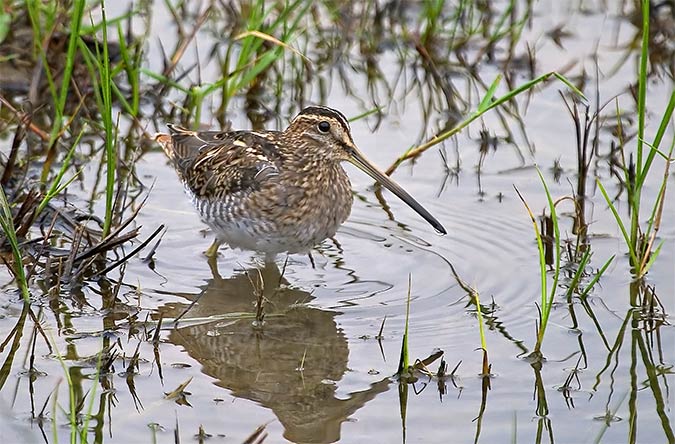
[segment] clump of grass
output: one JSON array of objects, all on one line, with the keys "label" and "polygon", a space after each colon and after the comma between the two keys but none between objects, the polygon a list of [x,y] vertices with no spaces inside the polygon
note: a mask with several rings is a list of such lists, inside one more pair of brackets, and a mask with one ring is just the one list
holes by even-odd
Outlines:
[{"label": "clump of grass", "polygon": [[[223,72],[219,80],[209,83],[200,83],[187,88],[170,81],[168,70],[161,74],[142,71],[164,84],[177,88],[187,94],[186,111],[191,117],[192,125],[196,127],[200,126],[203,105],[207,98],[220,91],[221,96],[220,108],[214,113],[224,123],[224,115],[232,98],[264,77],[266,72],[282,59],[286,52],[296,55],[306,64],[311,63],[304,55],[289,44],[302,32],[301,24],[313,3],[305,0],[295,0],[279,8],[271,7],[263,0],[258,0],[246,10],[248,14],[240,20],[247,25],[244,31],[232,37],[220,63]],[[174,68],[186,48],[183,44],[177,48],[170,67]],[[207,9],[200,17],[197,27],[201,25],[209,14]]]},{"label": "clump of grass", "polygon": [[[409,334],[410,301],[411,297],[411,275],[409,275],[408,284],[408,289],[406,305],[406,315],[404,333],[402,341],[400,357],[396,376],[401,384],[415,383],[419,378],[415,375],[421,373],[431,377],[435,374],[427,368],[434,362],[443,356],[443,350],[436,349],[427,358],[421,359],[416,359],[413,365],[410,365],[410,358],[408,342]],[[378,336],[381,337],[384,320]]]},{"label": "clump of grass", "polygon": [[[50,171],[52,161],[56,155],[57,143],[61,136],[64,126],[67,100],[71,85],[71,81],[77,53],[77,48],[81,35],[81,27],[86,1],[82,0],[75,0],[69,13],[62,12],[59,2],[44,2],[26,1],[26,7],[33,31],[34,42],[37,52],[44,67],[44,71],[53,104],[53,116],[48,144],[49,148],[42,171],[41,180],[45,182]],[[47,53],[44,44],[48,44],[49,40],[56,27],[62,13],[69,17],[68,42],[64,60],[65,61],[61,75],[61,83],[58,89],[53,75],[49,67]],[[43,33],[43,30],[48,30],[48,34]]]},{"label": "clump of grass", "polygon": [[554,298],[558,287],[561,259],[560,234],[555,204],[551,196],[550,192],[541,172],[537,170],[538,174],[543,186],[546,195],[550,217],[553,227],[554,258],[555,262],[553,269],[553,281],[550,292],[548,288],[547,261],[543,237],[533,213],[529,207],[526,201],[517,188],[514,187],[519,197],[523,203],[529,215],[534,228],[537,244],[539,256],[540,274],[540,285],[541,289],[540,298],[538,305],[539,313],[539,319],[536,331],[536,341],[534,349],[531,356],[535,358],[542,358],[541,348]]},{"label": "clump of grass", "polygon": [[113,101],[112,96],[113,86],[107,29],[108,25],[105,4],[101,3],[101,21],[100,25],[102,36],[102,41],[95,40],[95,47],[96,55],[92,53],[81,39],[79,47],[89,70],[97,106],[97,110],[100,115],[103,130],[106,170],[105,203],[105,212],[103,226],[103,237],[107,236],[110,232],[112,225],[113,217],[116,175],[117,153],[117,129],[113,124]]},{"label": "clump of grass", "polygon": [[[275,62],[283,56],[284,49],[290,49],[296,54],[304,58],[300,53],[292,49],[288,44],[300,30],[300,23],[313,3],[303,0],[296,0],[286,4],[276,17],[272,17],[271,12],[275,11],[275,8],[266,7],[265,0],[259,0],[249,9],[250,13],[246,20],[247,30],[234,38],[233,44],[237,43],[239,47],[238,56],[225,87],[223,98],[226,102],[244,87],[249,85],[254,79]],[[234,47],[230,44],[225,59],[225,66],[229,66]],[[273,45],[266,48],[262,45],[266,42]],[[279,34],[279,38],[274,37],[275,32]]]},{"label": "clump of grass", "polygon": [[[543,360],[542,346],[551,311],[553,306],[554,299],[559,287],[559,281],[561,269],[561,236],[556,206],[562,199],[554,201],[541,171],[537,168],[537,172],[543,187],[547,200],[547,207],[552,227],[552,233],[548,233],[544,241],[545,236],[540,230],[534,215],[526,201],[518,189],[514,186],[515,190],[526,209],[533,225],[537,244],[540,270],[541,290],[540,299],[537,305],[539,312],[539,317],[536,329],[536,340],[534,348],[529,358],[535,361]],[[582,273],[590,258],[590,247],[588,253],[578,266],[574,275],[572,288],[578,286]],[[583,291],[583,296],[587,295],[600,278],[613,259],[613,256],[605,264]],[[552,282],[549,290],[548,282],[549,278],[547,268],[550,262],[552,267]],[[545,243],[549,243],[552,251],[548,252]]]},{"label": "clump of grass", "polygon": [[[670,166],[673,161],[673,150],[675,146],[675,137],[671,143],[666,154],[661,148],[663,138],[670,123],[675,107],[675,90],[671,94],[666,108],[661,114],[661,119],[652,143],[645,142],[645,131],[647,76],[647,67],[649,56],[649,39],[650,1],[642,1],[642,40],[638,78],[637,110],[638,118],[638,130],[635,151],[636,162],[632,166],[632,156],[625,145],[621,143],[621,158],[630,216],[629,227],[624,223],[615,204],[609,196],[602,182],[597,178],[597,184],[611,211],[621,232],[629,253],[632,273],[639,279],[644,277],[654,263],[663,245],[663,241],[657,242],[656,237],[661,224]],[[652,205],[646,227],[641,222],[641,209],[645,207],[642,192],[647,179],[653,168],[653,162],[658,154],[665,160],[664,174],[657,195]],[[623,132],[619,119],[620,139]],[[632,296],[631,304],[636,302],[636,297]],[[630,161],[626,162],[628,156]]]},{"label": "clump of grass", "polygon": [[[96,117],[100,115],[104,132],[105,160],[107,166],[105,199],[106,211],[103,221],[103,237],[109,233],[112,225],[114,211],[116,156],[116,134],[112,122],[112,106],[113,74],[108,47],[106,10],[104,2],[99,5],[102,15],[102,22],[87,28],[82,23],[86,5],[85,0],[77,0],[65,7],[58,2],[26,2],[25,9],[33,31],[34,50],[41,62],[41,72],[46,80],[51,102],[46,109],[51,121],[51,132],[43,140],[47,145],[47,151],[42,164],[41,183],[48,184],[43,190],[44,194],[33,214],[33,220],[45,210],[52,199],[65,190],[78,175],[78,171],[70,180],[64,180],[65,173],[70,168],[75,150],[84,134],[92,129],[83,125],[70,145],[54,178],[48,181],[64,135],[85,107],[85,93],[72,112],[68,107],[74,97],[72,84],[80,81],[74,78],[76,66],[83,60],[91,72],[92,89],[97,105],[92,114]],[[61,30],[66,36],[66,47],[63,54],[48,52],[52,50],[50,43]],[[98,30],[102,33],[102,42],[86,38]],[[92,54],[88,44],[92,42],[96,49],[96,55]]]},{"label": "clump of grass", "polygon": [[[411,275],[409,275],[406,305],[406,315],[404,333],[402,340],[400,357],[397,371],[395,376],[398,380],[399,405],[403,438],[404,443],[406,439],[406,429],[407,407],[409,384],[415,384],[418,380],[417,374],[423,374],[430,378],[437,377],[440,385],[445,378],[445,364],[443,360],[437,373],[431,372],[427,367],[443,356],[443,351],[437,349],[431,355],[424,359],[416,359],[414,364],[410,365],[409,347],[408,345],[410,305],[411,293]],[[459,363],[450,375],[452,379]]]}]

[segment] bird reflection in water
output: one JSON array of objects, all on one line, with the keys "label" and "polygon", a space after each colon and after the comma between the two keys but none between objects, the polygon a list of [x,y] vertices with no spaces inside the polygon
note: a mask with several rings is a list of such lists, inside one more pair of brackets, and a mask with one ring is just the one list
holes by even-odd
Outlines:
[{"label": "bird reflection in water", "polygon": [[[190,300],[200,298],[184,319],[230,313],[255,312],[256,293],[259,289],[254,287],[258,274],[266,284],[264,290],[266,319],[263,328],[255,328],[250,316],[233,322],[180,326],[170,332],[168,339],[171,343],[181,346],[202,365],[202,372],[218,380],[218,385],[229,390],[233,396],[252,400],[272,410],[284,427],[284,437],[290,441],[301,443],[327,443],[339,441],[341,424],[379,393],[388,390],[390,381],[386,378],[373,384],[365,390],[337,399],[336,395],[337,385],[331,381],[339,381],[347,370],[348,360],[348,343],[342,331],[336,324],[335,317],[338,313],[306,306],[314,298],[308,292],[287,286],[276,265],[268,264],[261,268],[239,272],[225,279],[216,273],[200,295],[181,295]],[[161,309],[164,318],[175,318],[183,312],[187,304],[171,303]]]}]

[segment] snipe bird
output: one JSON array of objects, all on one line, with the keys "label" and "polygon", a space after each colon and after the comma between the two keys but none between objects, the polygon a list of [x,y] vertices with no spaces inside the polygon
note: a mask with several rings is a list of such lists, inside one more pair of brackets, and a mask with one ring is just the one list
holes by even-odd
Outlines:
[{"label": "snipe bird", "polygon": [[334,236],[338,228],[349,216],[353,200],[350,180],[341,165],[343,161],[351,162],[405,202],[442,234],[446,234],[445,227],[403,189],[369,162],[354,143],[347,119],[338,111],[327,107],[311,106],[302,110],[283,131],[191,131],[168,123],[170,134],[159,134],[155,138],[169,158],[201,218],[215,233],[215,241],[205,253],[211,258],[215,257],[219,245],[226,243],[233,247],[264,253],[268,261],[280,252],[303,253],[327,238]]}]

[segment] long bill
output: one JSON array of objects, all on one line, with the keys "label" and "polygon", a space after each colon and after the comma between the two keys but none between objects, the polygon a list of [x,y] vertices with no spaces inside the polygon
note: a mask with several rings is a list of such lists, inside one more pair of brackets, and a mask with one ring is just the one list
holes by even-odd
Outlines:
[{"label": "long bill", "polygon": [[432,225],[435,230],[442,234],[447,234],[447,232],[441,223],[434,217],[420,204],[409,194],[401,187],[372,164],[365,157],[356,147],[352,147],[351,151],[350,162],[363,171],[398,197],[415,211],[423,218]]}]

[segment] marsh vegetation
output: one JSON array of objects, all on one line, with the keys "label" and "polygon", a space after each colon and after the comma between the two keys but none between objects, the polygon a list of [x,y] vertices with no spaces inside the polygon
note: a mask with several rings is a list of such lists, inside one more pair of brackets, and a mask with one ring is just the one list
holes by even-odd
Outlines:
[{"label": "marsh vegetation", "polygon": [[[9,0],[0,7],[0,315],[0,434],[9,442],[284,442],[491,442],[674,442],[672,396],[675,332],[669,317],[675,308],[675,208],[672,204],[675,90],[675,7],[672,2],[442,1],[162,1],[112,2]],[[327,104],[350,117],[355,142],[449,228],[443,238],[357,170],[349,170],[356,198],[351,217],[334,238],[316,247],[311,258],[296,254],[265,266],[253,253],[223,249],[214,268],[202,254],[211,242],[153,136],[171,122],[193,128],[280,129],[306,104]]]}]

